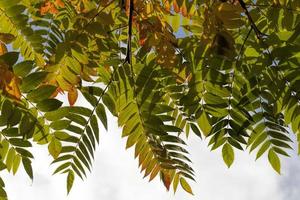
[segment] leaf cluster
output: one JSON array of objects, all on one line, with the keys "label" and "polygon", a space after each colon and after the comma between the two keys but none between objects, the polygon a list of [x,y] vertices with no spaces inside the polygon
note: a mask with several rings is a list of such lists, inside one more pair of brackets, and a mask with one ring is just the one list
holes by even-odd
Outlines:
[{"label": "leaf cluster", "polygon": [[[15,174],[21,164],[32,180],[33,172],[31,164],[33,157],[30,148],[35,144],[47,146],[55,167],[54,174],[61,173],[67,175],[67,192],[69,193],[76,177],[84,179],[91,170],[96,148],[100,141],[100,127],[108,128],[108,113],[117,118],[118,126],[122,128],[122,137],[126,139],[126,148],[134,148],[134,155],[144,176],[152,180],[156,177],[160,178],[167,190],[172,186],[176,193],[179,183],[186,192],[193,194],[190,182],[196,180],[187,148],[187,140],[192,133],[202,139],[207,137],[210,150],[221,149],[223,160],[228,167],[233,165],[236,150],[255,152],[257,159],[266,154],[271,165],[277,173],[281,172],[281,156],[288,156],[294,141],[300,146],[299,66],[300,58],[300,4],[298,0],[272,1],[229,0],[225,1],[205,0],[152,0],[148,1],[130,0],[121,1],[111,0],[47,0],[43,1],[25,0],[0,1],[0,170],[7,170]],[[4,183],[0,178],[0,199],[7,199]],[[80,106],[76,104],[78,96],[83,96],[89,105]],[[68,106],[58,99],[62,95],[67,95]],[[293,140],[291,134],[297,135],[297,141]]]}]

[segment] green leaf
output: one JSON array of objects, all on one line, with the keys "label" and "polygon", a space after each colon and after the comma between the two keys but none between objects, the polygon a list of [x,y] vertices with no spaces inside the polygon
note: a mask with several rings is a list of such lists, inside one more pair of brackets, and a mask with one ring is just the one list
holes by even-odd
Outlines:
[{"label": "green leaf", "polygon": [[99,103],[99,104],[96,109],[96,113],[98,117],[101,121],[106,130],[107,130],[107,118],[105,110],[105,106],[104,108],[103,104]]},{"label": "green leaf", "polygon": [[32,146],[30,142],[29,141],[18,138],[10,138],[9,141],[12,145],[20,147],[30,147]]},{"label": "green leaf", "polygon": [[34,89],[39,85],[40,85],[47,75],[49,73],[45,72],[36,72],[29,75],[23,79],[22,84],[20,88],[23,92],[28,92]]},{"label": "green leaf", "polygon": [[202,136],[200,131],[196,125],[192,123],[190,123],[191,128],[194,133],[202,139]]},{"label": "green leaf", "polygon": [[59,120],[67,116],[68,115],[71,108],[67,107],[62,107],[58,109],[57,110],[45,113],[45,115],[44,115],[46,119],[50,121],[54,121]]},{"label": "green leaf", "polygon": [[256,50],[255,48],[250,47],[246,48],[246,49],[244,53],[247,57],[258,57],[260,55]]},{"label": "green leaf", "polygon": [[38,102],[42,101],[51,97],[54,92],[55,92],[57,88],[56,86],[48,85],[44,85],[35,90],[29,93],[27,96],[28,99],[33,102]]},{"label": "green leaf", "polygon": [[3,140],[2,142],[1,140],[0,147],[0,155],[3,160],[5,158],[7,153],[9,149],[9,144],[7,140]]},{"label": "green leaf", "polygon": [[31,119],[30,119],[28,115],[24,115],[22,118],[22,119],[19,126],[19,134],[25,138],[31,138],[34,131],[34,126],[35,126],[37,122]]},{"label": "green leaf", "polygon": [[64,103],[56,99],[47,99],[42,101],[36,104],[37,108],[43,112],[47,112],[56,110]]},{"label": "green leaf", "polygon": [[92,112],[91,110],[85,107],[74,106],[70,108],[69,111],[73,113],[75,113],[89,117],[90,117],[90,116]]},{"label": "green leaf", "polygon": [[13,66],[13,70],[14,72],[17,76],[26,77],[32,70],[34,66],[34,62],[32,61],[22,61],[24,62],[20,62]]},{"label": "green leaf", "polygon": [[257,151],[256,160],[262,156],[267,150],[270,146],[271,144],[271,142],[270,141],[266,141],[260,148],[258,152]]},{"label": "green leaf", "polygon": [[32,154],[32,153],[27,150],[22,148],[16,147],[15,150],[24,157],[34,158]]},{"label": "green leaf", "polygon": [[75,179],[74,174],[74,172],[70,170],[67,176],[67,193],[69,194],[70,191],[72,187],[74,182],[74,177]]},{"label": "green leaf", "polygon": [[0,162],[0,171],[1,171],[7,168],[5,164],[1,161]]},{"label": "green leaf", "polygon": [[[92,129],[94,133],[94,136],[98,144],[99,142],[99,128],[97,119],[94,114],[91,118],[90,124],[91,124]],[[88,136],[91,138],[92,138],[92,136]]]},{"label": "green leaf", "polygon": [[7,124],[10,117],[12,116],[13,112],[13,106],[11,102],[12,101],[10,101],[6,99],[2,104],[1,109],[1,120],[3,124],[3,125]]},{"label": "green leaf", "polygon": [[63,164],[58,167],[53,173],[53,175],[58,173],[59,172],[60,172],[65,169],[71,165],[71,162],[67,162]]},{"label": "green leaf", "polygon": [[96,97],[92,95],[88,94],[90,93],[82,92],[83,95],[88,102],[94,107],[97,105],[97,101],[98,101]]},{"label": "green leaf", "polygon": [[0,188],[0,199],[3,200],[7,200],[7,194],[5,190],[1,187]]},{"label": "green leaf", "polygon": [[222,154],[224,162],[225,162],[228,167],[229,169],[232,164],[234,160],[234,153],[233,149],[231,145],[227,143],[226,142],[223,146],[222,150]]},{"label": "green leaf", "polygon": [[31,160],[27,158],[23,157],[22,158],[22,163],[26,172],[31,179],[33,179],[33,173],[31,164]]},{"label": "green leaf", "polygon": [[17,62],[19,57],[19,53],[17,52],[8,52],[0,56],[0,61],[2,61],[6,63],[9,67],[11,67]]},{"label": "green leaf", "polygon": [[207,137],[210,132],[212,128],[209,121],[208,115],[204,112],[202,112],[197,122],[198,122],[198,124],[204,135],[205,136]]},{"label": "green leaf", "polygon": [[87,120],[83,117],[80,115],[72,113],[69,113],[66,118],[67,118],[74,123],[76,123],[80,125],[85,126],[87,124]]},{"label": "green leaf", "polygon": [[281,165],[280,160],[278,156],[273,149],[270,149],[268,155],[268,159],[271,165],[275,171],[279,174],[281,173]]},{"label": "green leaf", "polygon": [[75,49],[71,49],[72,54],[77,60],[83,64],[88,64],[88,56],[85,54],[81,52],[76,51]]},{"label": "green leaf", "polygon": [[62,130],[68,128],[70,126],[71,122],[70,120],[58,120],[60,121],[55,121],[50,124],[50,127],[53,129],[58,130]]}]

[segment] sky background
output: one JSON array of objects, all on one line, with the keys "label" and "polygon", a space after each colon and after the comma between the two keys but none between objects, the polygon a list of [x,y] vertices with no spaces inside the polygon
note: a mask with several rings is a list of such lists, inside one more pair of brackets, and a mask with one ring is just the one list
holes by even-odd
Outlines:
[{"label": "sky background", "polygon": [[[222,159],[220,150],[211,152],[207,146],[207,140],[201,141],[199,138],[192,135],[187,142],[196,176],[197,183],[191,183],[195,196],[185,193],[180,186],[178,192],[174,195],[173,191],[167,192],[158,177],[153,181],[149,183],[147,179],[143,179],[143,175],[139,173],[137,161],[134,158],[133,149],[125,150],[126,139],[121,139],[121,129],[117,127],[117,121],[111,116],[109,116],[109,130],[107,133],[101,126],[100,144],[97,150],[95,157],[94,165],[91,173],[88,173],[87,179],[84,181],[76,177],[73,189],[69,195],[66,194],[66,175],[51,175],[55,168],[50,165],[51,159],[46,146],[39,146],[32,148],[35,158],[33,162],[34,172],[34,181],[32,182],[21,167],[15,176],[5,173],[1,174],[6,184],[6,189],[10,200],[92,200],[174,200],[262,200],[270,199],[275,200],[299,200],[300,192],[299,188],[300,184],[300,160],[295,152],[291,152],[291,158],[284,158],[282,164],[282,175],[280,176],[272,169],[267,160],[266,156],[255,162],[255,155],[247,152],[236,152],[236,157],[233,166],[228,170]],[[87,105],[81,98],[76,105]]]}]

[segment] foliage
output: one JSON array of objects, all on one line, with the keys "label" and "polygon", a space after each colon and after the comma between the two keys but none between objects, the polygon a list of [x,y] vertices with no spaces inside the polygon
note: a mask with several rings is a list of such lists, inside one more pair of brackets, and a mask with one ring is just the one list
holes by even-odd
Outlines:
[{"label": "foliage", "polygon": [[[200,138],[207,137],[212,150],[221,148],[224,161],[229,168],[233,163],[235,150],[255,151],[257,159],[266,153],[272,167],[280,174],[280,156],[288,156],[287,150],[291,149],[292,137],[289,132],[296,134],[300,150],[299,64],[300,60],[300,2],[296,0],[163,0],[120,0],[0,0],[0,108],[1,112],[0,121],[0,168],[15,174],[21,164],[32,180],[33,174],[31,163],[33,156],[30,151],[32,144],[46,145],[56,167],[55,173],[67,174],[67,192],[71,190],[75,177],[84,178],[91,169],[96,147],[100,141],[99,134],[100,123],[107,129],[107,111],[116,117],[122,130],[122,137],[127,139],[126,148],[135,148],[135,156],[144,175],[151,180],[159,176],[167,189],[177,190],[179,183],[186,192],[193,194],[189,181],[194,180],[194,173],[183,136],[189,137],[190,130]],[[80,92],[92,106],[82,107],[75,105]],[[57,94],[67,94],[70,106],[63,106]],[[0,199],[7,199],[4,183],[0,178]]]}]

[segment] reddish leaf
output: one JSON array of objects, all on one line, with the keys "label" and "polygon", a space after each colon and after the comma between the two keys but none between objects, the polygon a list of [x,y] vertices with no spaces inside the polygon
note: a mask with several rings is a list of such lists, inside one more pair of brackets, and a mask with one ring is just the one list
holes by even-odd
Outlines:
[{"label": "reddish leaf", "polygon": [[55,2],[55,6],[56,4],[58,8],[59,7],[64,8],[65,6],[65,4],[61,1],[63,0],[56,0]]},{"label": "reddish leaf", "polygon": [[72,88],[72,90],[68,91],[68,99],[70,106],[73,106],[76,102],[78,98],[78,92],[76,88]]},{"label": "reddish leaf", "polygon": [[179,5],[178,5],[176,0],[174,1],[173,2],[174,11],[177,13],[181,12],[180,11],[180,9]]},{"label": "reddish leaf", "polygon": [[171,175],[170,174],[166,172],[162,172],[161,175],[162,180],[167,190],[169,191],[171,183]]}]

